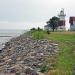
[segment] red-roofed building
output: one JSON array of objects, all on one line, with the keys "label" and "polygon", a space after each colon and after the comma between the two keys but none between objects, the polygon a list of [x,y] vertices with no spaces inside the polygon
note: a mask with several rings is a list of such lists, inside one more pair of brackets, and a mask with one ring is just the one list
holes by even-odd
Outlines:
[{"label": "red-roofed building", "polygon": [[70,30],[75,30],[75,16],[71,16],[69,19],[70,26]]}]

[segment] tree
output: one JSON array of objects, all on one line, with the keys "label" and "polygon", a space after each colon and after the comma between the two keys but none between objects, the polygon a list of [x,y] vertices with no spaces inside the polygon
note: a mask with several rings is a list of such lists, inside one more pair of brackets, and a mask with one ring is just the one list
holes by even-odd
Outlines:
[{"label": "tree", "polygon": [[51,27],[54,32],[55,28],[56,30],[58,26],[59,18],[55,16],[53,17],[48,21],[47,20],[47,25],[49,25]]},{"label": "tree", "polygon": [[32,31],[37,30],[34,28],[29,29]]}]

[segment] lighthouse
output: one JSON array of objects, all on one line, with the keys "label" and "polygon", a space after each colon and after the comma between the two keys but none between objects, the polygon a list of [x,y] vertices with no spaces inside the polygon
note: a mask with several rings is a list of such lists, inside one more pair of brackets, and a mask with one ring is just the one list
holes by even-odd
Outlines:
[{"label": "lighthouse", "polygon": [[58,28],[58,30],[66,30],[65,25],[65,19],[66,13],[65,15],[64,10],[63,7],[58,15],[59,19]]}]

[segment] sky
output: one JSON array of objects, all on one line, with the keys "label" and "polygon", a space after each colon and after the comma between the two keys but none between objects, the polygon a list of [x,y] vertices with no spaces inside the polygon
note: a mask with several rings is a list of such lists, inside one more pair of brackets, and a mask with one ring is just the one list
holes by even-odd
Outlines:
[{"label": "sky", "polygon": [[62,8],[64,8],[66,15],[66,24],[67,26],[65,27],[69,28],[69,24],[68,21],[70,16],[75,16],[75,9],[74,11],[75,4],[75,0],[0,0],[0,29],[28,29],[34,27],[38,27],[38,26],[42,28],[51,17],[56,16],[57,16],[61,9]]}]

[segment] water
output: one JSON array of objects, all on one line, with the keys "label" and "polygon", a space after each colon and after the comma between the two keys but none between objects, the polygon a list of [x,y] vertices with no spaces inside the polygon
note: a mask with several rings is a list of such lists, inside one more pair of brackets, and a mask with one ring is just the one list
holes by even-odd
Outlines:
[{"label": "water", "polygon": [[0,30],[0,48],[1,50],[4,46],[4,43],[10,40],[11,38],[16,37],[25,32],[27,31],[21,30]]}]

